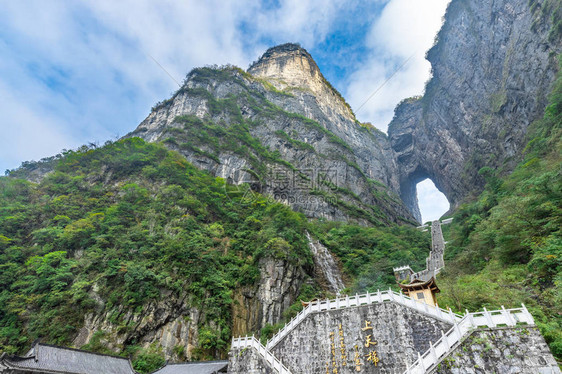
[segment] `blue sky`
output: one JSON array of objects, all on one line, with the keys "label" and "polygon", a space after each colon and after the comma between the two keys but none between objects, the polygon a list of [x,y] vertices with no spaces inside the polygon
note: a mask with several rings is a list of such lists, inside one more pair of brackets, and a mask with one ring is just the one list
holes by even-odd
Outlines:
[{"label": "blue sky", "polygon": [[[183,0],[99,0],[95,1],[67,0],[0,0],[2,5],[0,16],[0,129],[0,170],[18,167],[22,161],[35,160],[91,142],[103,143],[132,131],[148,114],[153,104],[169,97],[178,87],[149,56],[153,57],[179,82],[193,67],[231,63],[245,68],[269,47],[286,42],[298,42],[312,54],[326,78],[341,92],[354,109],[358,108],[369,96],[407,57],[414,56],[402,70],[356,114],[361,121],[369,121],[385,132],[395,105],[404,98],[422,93],[431,68],[424,57],[439,28],[448,0],[342,0],[338,1],[312,0],[262,1],[246,0]],[[423,219],[432,219],[443,210],[443,204],[431,203]],[[420,192],[420,202],[427,195],[435,199],[435,193],[425,187]]]}]

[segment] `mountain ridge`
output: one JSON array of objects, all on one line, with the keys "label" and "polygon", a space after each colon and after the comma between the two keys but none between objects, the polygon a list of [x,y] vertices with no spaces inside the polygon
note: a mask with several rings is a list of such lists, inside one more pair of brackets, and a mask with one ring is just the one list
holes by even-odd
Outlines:
[{"label": "mountain ridge", "polygon": [[[138,136],[148,141],[165,141],[170,148],[178,151],[199,167],[238,185],[247,182],[259,191],[268,194],[313,218],[381,224],[392,222],[413,222],[413,217],[398,198],[399,187],[396,166],[387,137],[379,132],[371,130],[358,124],[352,112],[341,97],[323,77],[309,54],[297,44],[287,44],[268,50],[250,69],[256,76],[235,67],[194,69],[187,77],[183,86],[168,100],[156,106],[149,116],[127,137]],[[299,77],[294,81],[285,82],[286,75]],[[289,185],[285,188],[279,188],[284,183]]]}]

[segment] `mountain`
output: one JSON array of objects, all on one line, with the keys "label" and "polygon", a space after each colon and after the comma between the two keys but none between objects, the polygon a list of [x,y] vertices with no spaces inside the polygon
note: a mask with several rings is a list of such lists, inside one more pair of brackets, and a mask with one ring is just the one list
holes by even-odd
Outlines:
[{"label": "mountain", "polygon": [[562,30],[560,1],[497,0],[493,1],[451,0],[436,45],[427,53],[434,73],[422,97],[407,99],[397,107],[387,136],[368,125],[359,123],[341,95],[325,80],[310,54],[296,43],[272,47],[246,71],[234,66],[195,68],[172,98],[156,104],[147,118],[125,138],[100,147],[88,146],[37,162],[28,162],[0,179],[0,351],[19,352],[37,338],[53,343],[133,356],[136,369],[147,373],[166,360],[225,358],[230,336],[256,333],[266,338],[302,307],[300,301],[326,297],[336,292],[357,293],[396,285],[391,268],[407,264],[420,271],[430,246],[428,235],[413,228],[420,219],[414,185],[429,176],[450,201],[454,223],[446,228],[446,268],[437,281],[443,291],[437,302],[455,309],[528,305],[555,355],[562,357],[560,207],[562,101],[559,66]]},{"label": "mountain", "polygon": [[417,210],[416,183],[430,177],[438,189],[444,193],[454,209],[469,197],[481,192],[486,181],[477,173],[483,166],[510,172],[521,158],[521,153],[527,141],[527,129],[532,122],[541,118],[558,68],[557,56],[562,50],[560,40],[560,21],[562,14],[559,1],[510,0],[506,1],[452,1],[447,10],[444,24],[437,36],[435,45],[426,54],[432,65],[432,76],[422,97],[404,100],[396,109],[388,133],[392,147],[396,154],[400,178],[400,195],[411,211]]},{"label": "mountain", "polygon": [[341,96],[324,78],[309,53],[296,44],[285,44],[270,49],[246,71],[233,67],[195,69],[187,77],[182,87],[169,99],[155,106],[150,114],[129,136],[137,136],[151,142],[162,141],[169,148],[179,152],[195,165],[234,184],[249,183],[255,191],[267,194],[312,218],[376,224],[396,222],[407,223],[415,219],[398,197],[399,189],[398,170],[388,138],[375,129],[359,123],[348,105]]},{"label": "mountain", "polygon": [[[408,257],[420,267],[429,246],[428,237],[409,226],[370,227],[332,222],[308,221],[304,215],[257,193],[250,201],[234,186],[195,167],[182,156],[158,143],[147,143],[138,138],[129,138],[102,146],[70,151],[58,159],[53,171],[36,184],[12,177],[0,177],[0,351],[14,352],[28,346],[37,338],[56,344],[70,345],[100,352],[133,355],[135,367],[143,372],[156,368],[167,358],[172,360],[225,358],[231,336],[258,332],[271,333],[274,325],[296,313],[302,300],[330,295],[333,291],[326,279],[332,274],[346,273],[348,292],[361,292],[392,284],[392,269]],[[332,252],[340,254],[339,264],[325,273],[323,265]],[[322,239],[329,250],[317,255],[310,248],[321,245],[311,237]]]},{"label": "mountain", "polygon": [[447,237],[446,269],[438,279],[442,292],[439,299],[440,305],[448,305],[456,310],[500,307],[502,305],[519,305],[523,303],[529,307],[554,355],[560,360],[562,356],[562,73],[559,71],[544,117],[532,123],[527,132],[528,140],[523,158],[512,173],[503,177],[492,168],[483,168],[480,173],[487,183],[483,192],[473,201],[461,205],[454,214],[454,220]]}]

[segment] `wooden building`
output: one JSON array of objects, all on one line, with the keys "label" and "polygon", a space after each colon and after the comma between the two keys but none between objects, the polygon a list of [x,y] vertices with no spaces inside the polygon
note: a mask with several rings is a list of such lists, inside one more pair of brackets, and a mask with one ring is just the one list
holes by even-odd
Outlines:
[{"label": "wooden building", "polygon": [[424,281],[417,279],[412,280],[409,284],[398,284],[404,294],[416,300],[416,301],[423,302],[429,305],[437,306],[436,295],[440,291],[436,284],[434,276],[429,279],[430,280]]}]

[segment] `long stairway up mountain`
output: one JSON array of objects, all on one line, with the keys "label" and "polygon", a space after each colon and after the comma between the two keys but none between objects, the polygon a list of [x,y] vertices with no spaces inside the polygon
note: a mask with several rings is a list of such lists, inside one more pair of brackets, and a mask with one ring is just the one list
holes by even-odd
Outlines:
[{"label": "long stairway up mountain", "polygon": [[[437,276],[441,269],[445,267],[444,259],[445,243],[441,227],[452,222],[452,218],[450,218],[442,221],[436,220],[431,222],[431,241],[432,241],[430,253],[426,260],[426,268],[418,272],[414,272],[409,265],[399,267],[393,269],[396,279],[400,282],[404,281],[411,282],[415,280],[423,282],[426,282]],[[423,231],[428,231],[428,225],[424,225],[417,228]]]},{"label": "long stairway up mountain", "polygon": [[[412,274],[410,278],[412,279],[417,279],[425,282],[438,274],[445,265],[444,260],[445,242],[443,236],[441,227],[442,223],[438,220],[434,220],[431,225],[431,232],[432,244],[430,253],[426,260],[426,268],[420,272]],[[447,223],[451,222],[449,219]]]}]

